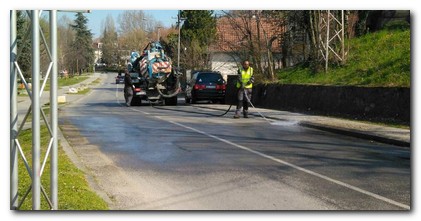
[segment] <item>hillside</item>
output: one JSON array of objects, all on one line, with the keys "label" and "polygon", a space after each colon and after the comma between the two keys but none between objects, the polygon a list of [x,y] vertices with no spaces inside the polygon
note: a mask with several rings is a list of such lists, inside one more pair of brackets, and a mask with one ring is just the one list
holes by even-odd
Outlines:
[{"label": "hillside", "polygon": [[410,87],[410,75],[411,66],[410,62],[411,58],[410,49],[410,29],[404,30],[385,30],[378,32],[367,34],[361,37],[352,39],[345,44],[349,46],[349,54],[347,62],[344,66],[336,67],[330,67],[327,73],[323,72],[314,74],[310,72],[309,67],[300,66],[281,70],[278,74],[279,83],[284,84],[306,84],[329,85],[347,85],[370,86],[399,87]]}]

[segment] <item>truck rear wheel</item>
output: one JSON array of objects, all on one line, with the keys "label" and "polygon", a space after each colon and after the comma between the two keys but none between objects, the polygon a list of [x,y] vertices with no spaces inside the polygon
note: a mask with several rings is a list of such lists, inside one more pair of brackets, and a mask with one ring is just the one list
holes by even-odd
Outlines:
[{"label": "truck rear wheel", "polygon": [[131,106],[140,106],[141,104],[141,98],[139,97],[133,97],[131,102]]}]

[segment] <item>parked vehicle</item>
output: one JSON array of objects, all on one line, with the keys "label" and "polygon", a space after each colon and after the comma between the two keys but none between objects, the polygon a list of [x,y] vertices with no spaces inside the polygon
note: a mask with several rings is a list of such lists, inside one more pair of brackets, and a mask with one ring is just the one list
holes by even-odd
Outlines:
[{"label": "parked vehicle", "polygon": [[185,97],[186,103],[190,103],[195,104],[197,101],[208,100],[212,101],[212,103],[218,102],[223,104],[225,101],[226,83],[222,76],[220,72],[208,71],[201,71],[193,73],[191,80],[187,84],[186,89],[186,93]]},{"label": "parked vehicle", "polygon": [[118,74],[115,79],[116,80],[116,84],[124,84],[124,75],[120,74]]}]

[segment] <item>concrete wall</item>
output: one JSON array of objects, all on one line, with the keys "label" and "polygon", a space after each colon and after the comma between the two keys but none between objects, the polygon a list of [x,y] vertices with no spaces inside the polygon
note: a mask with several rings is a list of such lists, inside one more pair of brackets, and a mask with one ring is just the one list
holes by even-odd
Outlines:
[{"label": "concrete wall", "polygon": [[[298,112],[331,116],[336,116],[355,119],[375,121],[381,122],[386,121],[406,124],[410,125],[410,88],[404,88],[361,87],[349,86],[320,86],[298,85],[254,85],[252,101],[255,106],[265,108]],[[232,103],[234,96],[234,90],[227,88],[227,103]],[[233,87],[232,82],[229,86]]]}]

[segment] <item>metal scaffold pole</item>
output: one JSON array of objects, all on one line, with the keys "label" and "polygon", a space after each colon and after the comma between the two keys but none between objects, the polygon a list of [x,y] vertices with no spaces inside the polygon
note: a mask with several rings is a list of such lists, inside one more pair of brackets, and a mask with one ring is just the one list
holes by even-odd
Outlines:
[{"label": "metal scaffold pole", "polygon": [[18,154],[17,145],[15,140],[17,135],[18,125],[17,100],[17,71],[14,62],[16,61],[17,53],[17,17],[16,10],[12,10],[10,14],[10,20],[11,24],[10,27],[10,125],[10,165],[10,209],[15,210],[18,205]]},{"label": "metal scaffold pole", "polygon": [[[49,10],[49,35],[51,41],[47,42],[45,34],[40,26],[40,22],[41,10],[28,10],[26,19],[30,22],[26,34],[21,40],[20,44],[25,42],[31,39],[31,69],[26,71],[31,71],[32,83],[32,88],[25,78],[25,75],[20,67],[18,61],[23,48],[17,46],[18,33],[17,29],[18,11],[11,11],[10,18],[10,108],[10,158],[10,208],[14,210],[19,210],[32,191],[32,210],[41,210],[41,195],[44,197],[50,209],[54,210],[58,210],[58,99],[58,65],[57,61],[58,55],[57,45],[58,41],[57,14],[58,10]],[[31,100],[31,103],[22,122],[18,126],[17,89],[17,81],[19,76]],[[26,150],[21,146],[18,137],[32,111],[32,121],[31,125],[32,141],[31,147],[32,169],[24,151]],[[31,185],[26,187],[26,192],[19,192],[18,177],[19,179],[18,166],[19,155],[20,156],[31,179]],[[41,107],[41,98],[48,79],[50,82],[50,95],[49,99],[50,117],[49,120]],[[45,151],[41,151],[41,116],[44,121],[45,125],[49,132],[50,138],[48,145]],[[41,182],[41,178],[46,167],[48,160],[50,161],[50,194],[46,191]],[[41,71],[41,44],[43,44],[45,55],[50,59],[44,80],[40,79]],[[41,155],[44,156],[41,162]]]},{"label": "metal scaffold pole", "polygon": [[344,10],[338,11],[334,11],[329,10],[325,11],[319,11],[319,29],[320,53],[324,62],[325,70],[327,73],[330,62],[334,62],[342,64],[345,62],[345,48],[344,44],[345,38],[345,16]]},{"label": "metal scaffold pole", "polygon": [[50,43],[52,59],[52,71],[50,79],[50,111],[52,134],[52,145],[50,163],[50,189],[51,193],[52,209],[57,210],[58,208],[58,139],[57,135],[58,125],[58,111],[57,102],[58,78],[57,55],[57,10],[50,10],[50,37],[51,41]]},{"label": "metal scaffold pole", "polygon": [[40,81],[39,77],[40,73],[40,51],[39,22],[39,10],[33,10],[31,14],[32,22],[31,26],[32,32],[32,210],[39,210],[40,208],[41,185],[40,166],[40,90]]}]

